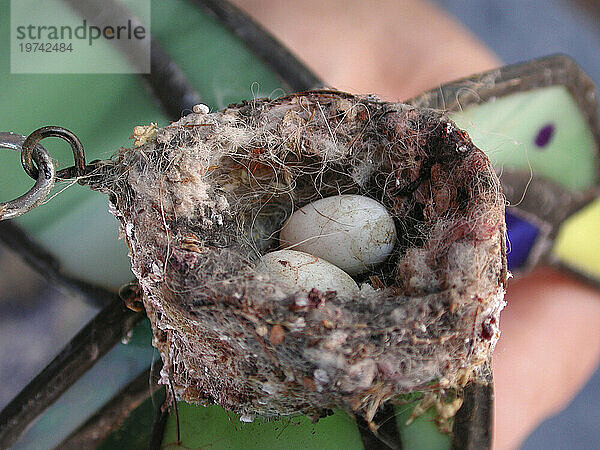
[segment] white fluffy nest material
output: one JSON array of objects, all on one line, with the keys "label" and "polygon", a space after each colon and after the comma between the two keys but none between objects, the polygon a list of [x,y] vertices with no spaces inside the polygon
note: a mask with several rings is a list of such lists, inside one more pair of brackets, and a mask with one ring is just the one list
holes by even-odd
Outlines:
[{"label": "white fluffy nest material", "polygon": [[[264,99],[246,102],[209,115],[201,109],[164,128],[137,128],[137,146],[122,150],[103,167],[102,181],[92,187],[107,192],[130,249],[133,270],[143,290],[145,305],[164,364],[163,383],[172,383],[176,397],[191,402],[215,402],[240,414],[274,416],[304,413],[316,418],[339,406],[364,415],[369,422],[381,404],[399,394],[419,390],[461,389],[489,359],[499,335],[498,326],[506,278],[504,203],[497,178],[486,156],[441,112],[332,91],[312,91],[273,100]],[[357,298],[339,299],[334,292],[301,292],[252,270],[257,257],[278,247],[278,229],[293,210],[319,198],[350,193],[370,196],[386,206],[395,219],[398,237],[393,255],[371,275],[357,280],[363,286]]]}]

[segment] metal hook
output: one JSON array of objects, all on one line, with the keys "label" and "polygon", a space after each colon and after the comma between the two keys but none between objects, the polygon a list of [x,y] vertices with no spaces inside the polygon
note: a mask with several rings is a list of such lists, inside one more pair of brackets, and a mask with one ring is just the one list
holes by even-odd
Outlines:
[{"label": "metal hook", "polygon": [[75,163],[74,167],[64,169],[58,172],[57,176],[64,179],[84,176],[86,173],[86,164],[83,146],[75,134],[64,128],[57,126],[47,126],[38,129],[31,133],[25,140],[22,146],[21,155],[22,166],[29,176],[34,179],[38,179],[38,171],[34,165],[32,160],[33,150],[41,140],[47,137],[57,137],[61,138],[69,143],[72,149]]},{"label": "metal hook", "polygon": [[[35,175],[36,183],[28,192],[14,200],[0,204],[0,220],[5,220],[20,216],[34,208],[44,201],[51,191],[55,180],[55,167],[49,154],[45,148],[38,144],[39,139],[32,144],[29,153],[29,160],[32,166],[35,170]],[[27,137],[9,132],[0,132],[0,147],[20,151],[23,155],[23,151]],[[32,159],[36,163],[38,168],[33,167]]]}]

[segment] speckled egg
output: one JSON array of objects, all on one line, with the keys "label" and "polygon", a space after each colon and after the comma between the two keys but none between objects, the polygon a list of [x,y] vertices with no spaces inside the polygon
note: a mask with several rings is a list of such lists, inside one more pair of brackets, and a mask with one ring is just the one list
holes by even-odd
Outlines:
[{"label": "speckled egg", "polygon": [[326,260],[352,275],[357,275],[368,271],[375,265],[384,261],[393,250],[396,237],[394,221],[384,206],[371,198],[358,195],[340,195],[321,199],[304,206],[293,213],[284,225],[280,234],[281,246],[308,253]]},{"label": "speckled egg", "polygon": [[331,291],[336,291],[338,297],[350,297],[359,293],[359,289],[356,282],[345,272],[329,262],[310,254],[293,250],[280,250],[263,255],[257,265],[257,270],[270,273],[285,283],[297,286],[308,292],[314,288],[322,292]]}]

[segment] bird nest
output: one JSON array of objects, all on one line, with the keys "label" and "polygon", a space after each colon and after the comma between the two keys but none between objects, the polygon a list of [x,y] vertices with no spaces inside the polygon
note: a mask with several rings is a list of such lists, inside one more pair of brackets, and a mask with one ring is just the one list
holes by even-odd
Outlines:
[{"label": "bird nest", "polygon": [[[144,293],[144,302],[164,364],[162,382],[171,385],[177,398],[196,403],[213,402],[244,415],[276,416],[302,413],[317,418],[336,406],[362,414],[370,421],[382,402],[407,392],[459,388],[475,376],[490,356],[499,335],[498,325],[506,278],[504,203],[499,182],[486,156],[440,111],[419,109],[405,104],[383,102],[372,96],[355,96],[335,91],[312,91],[272,100],[251,100],[210,114],[199,104],[195,112],[163,128],[135,127],[135,146],[122,150],[102,167],[102,178],[92,186],[109,194],[111,207],[129,246],[133,270]],[[354,298],[339,298],[334,291],[304,291],[253,269],[259,256],[279,247],[278,232],[291,212],[317,199],[340,194],[358,194],[375,199],[386,207],[396,222],[397,238],[393,253],[372,272],[356,278],[361,290]]]}]

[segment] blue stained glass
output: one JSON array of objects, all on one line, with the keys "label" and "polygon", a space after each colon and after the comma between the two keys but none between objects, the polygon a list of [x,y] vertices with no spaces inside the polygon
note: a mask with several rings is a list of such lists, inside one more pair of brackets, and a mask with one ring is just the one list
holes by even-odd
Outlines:
[{"label": "blue stained glass", "polygon": [[507,211],[506,216],[507,231],[509,244],[507,253],[508,269],[513,270],[518,269],[524,266],[530,253],[533,248],[540,231],[538,227],[530,222]]}]

